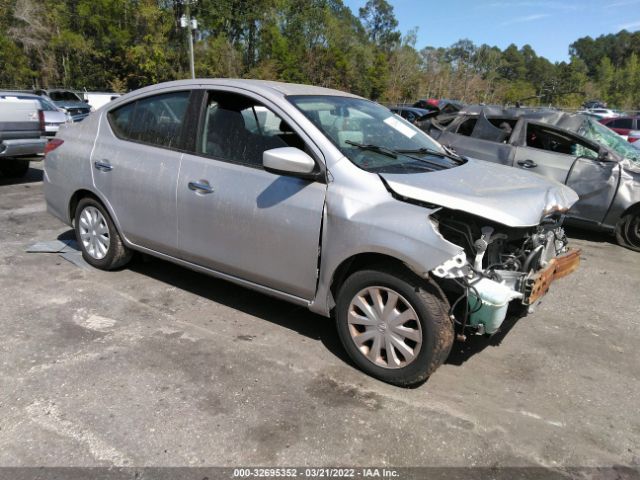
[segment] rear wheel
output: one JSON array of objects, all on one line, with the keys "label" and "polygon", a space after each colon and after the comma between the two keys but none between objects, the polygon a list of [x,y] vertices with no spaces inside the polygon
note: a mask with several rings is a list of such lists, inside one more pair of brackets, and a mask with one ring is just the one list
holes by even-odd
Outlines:
[{"label": "rear wheel", "polygon": [[401,386],[410,386],[422,383],[446,360],[452,346],[454,335],[453,325],[448,315],[448,301],[437,285],[429,280],[425,280],[401,269],[361,270],[351,275],[340,288],[335,311],[337,328],[343,346],[356,365],[370,375],[388,383]]},{"label": "rear wheel", "polygon": [[7,177],[12,178],[19,178],[25,176],[29,169],[29,160],[13,159],[7,159],[0,161],[0,173]]},{"label": "rear wheel", "polygon": [[94,267],[105,270],[112,270],[125,265],[131,259],[132,253],[123,243],[119,234],[114,224],[106,210],[101,203],[93,198],[88,197],[80,200],[76,209],[75,220],[75,231],[77,240],[81,248],[83,258]]},{"label": "rear wheel", "polygon": [[632,250],[640,252],[640,209],[637,208],[621,218],[616,227],[616,238],[618,243],[623,246]]}]

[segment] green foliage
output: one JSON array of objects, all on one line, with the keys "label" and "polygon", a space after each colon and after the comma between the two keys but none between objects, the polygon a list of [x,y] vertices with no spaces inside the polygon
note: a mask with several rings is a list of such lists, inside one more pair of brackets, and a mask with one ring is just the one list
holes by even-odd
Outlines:
[{"label": "green foliage", "polygon": [[[628,108],[640,106],[640,33],[622,32],[593,39],[585,36],[570,46],[571,62],[553,63],[537,55],[531,46],[499,48],[463,39],[446,48],[425,48],[416,51],[416,29],[401,37],[391,4],[386,0],[368,0],[355,16],[340,0],[199,0],[190,6],[200,25],[194,39],[196,76],[257,78],[315,84],[349,91],[384,102],[410,102],[420,97],[456,98],[466,102],[547,104],[577,106],[588,98],[599,97],[615,106]],[[0,87],[66,86],[74,88],[128,90],[159,82],[189,77],[187,31],[178,25],[186,5],[180,0],[0,0]]]},{"label": "green foliage", "polygon": [[570,46],[570,54],[584,62],[587,68],[587,73],[593,84],[593,90],[598,93],[601,99],[616,107],[630,109],[640,109],[640,83],[638,68],[638,57],[640,53],[640,31],[632,33],[623,30],[616,34],[603,35],[595,39],[588,37],[580,38]]}]

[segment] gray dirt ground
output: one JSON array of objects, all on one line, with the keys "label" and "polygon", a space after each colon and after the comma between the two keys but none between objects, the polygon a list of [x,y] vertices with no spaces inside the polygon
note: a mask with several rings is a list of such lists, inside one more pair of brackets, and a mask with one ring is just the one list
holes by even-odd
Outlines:
[{"label": "gray dirt ground", "polygon": [[457,344],[449,360],[425,385],[413,390],[400,389],[373,380],[352,367],[339,346],[330,321],[274,299],[156,260],[135,262],[129,269],[109,273],[78,268],[55,254],[27,254],[23,249],[37,241],[54,239],[70,230],[45,212],[39,163],[34,165],[25,181],[0,180],[0,321],[3,333],[0,345],[0,466],[213,465],[338,465],[447,466],[494,465],[597,466],[640,463],[640,349],[640,255],[614,245],[606,236],[572,231],[573,243],[585,249],[580,272],[557,283],[534,315],[517,322],[508,333],[487,341],[477,338],[465,345]]}]

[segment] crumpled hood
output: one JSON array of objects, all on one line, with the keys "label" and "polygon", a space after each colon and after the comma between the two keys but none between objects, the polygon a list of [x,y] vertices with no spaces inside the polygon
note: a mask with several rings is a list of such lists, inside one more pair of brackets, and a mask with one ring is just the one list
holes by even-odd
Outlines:
[{"label": "crumpled hood", "polygon": [[567,186],[533,173],[484,161],[470,159],[465,164],[445,170],[421,173],[401,174],[379,173],[381,177],[395,193],[403,197],[473,214],[512,227],[525,227],[538,225],[543,216],[552,209],[569,209],[578,199],[578,195]]}]

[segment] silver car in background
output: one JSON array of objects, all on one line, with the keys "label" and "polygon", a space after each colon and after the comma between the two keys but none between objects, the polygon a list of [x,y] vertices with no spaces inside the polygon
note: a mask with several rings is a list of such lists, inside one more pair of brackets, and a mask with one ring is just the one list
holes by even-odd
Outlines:
[{"label": "silver car in background", "polygon": [[43,112],[44,118],[45,136],[50,137],[55,136],[61,125],[73,122],[71,116],[58,107],[46,98],[38,95],[19,92],[6,91],[4,92],[0,91],[0,98],[14,98],[22,100],[33,100],[37,102]]},{"label": "silver car in background", "polygon": [[413,385],[423,381],[447,358],[457,331],[462,339],[465,333],[493,334],[499,329],[509,306],[528,308],[546,293],[552,281],[577,269],[580,252],[569,249],[560,225],[564,214],[578,198],[570,188],[527,172],[459,157],[445,149],[423,132],[380,105],[348,93],[310,86],[251,80],[201,79],[160,84],[123,95],[82,122],[62,129],[45,158],[44,190],[49,211],[75,230],[85,260],[99,269],[115,269],[126,264],[136,250],[257,290],[335,318],[340,339],[356,365],[381,380],[398,385]]}]

